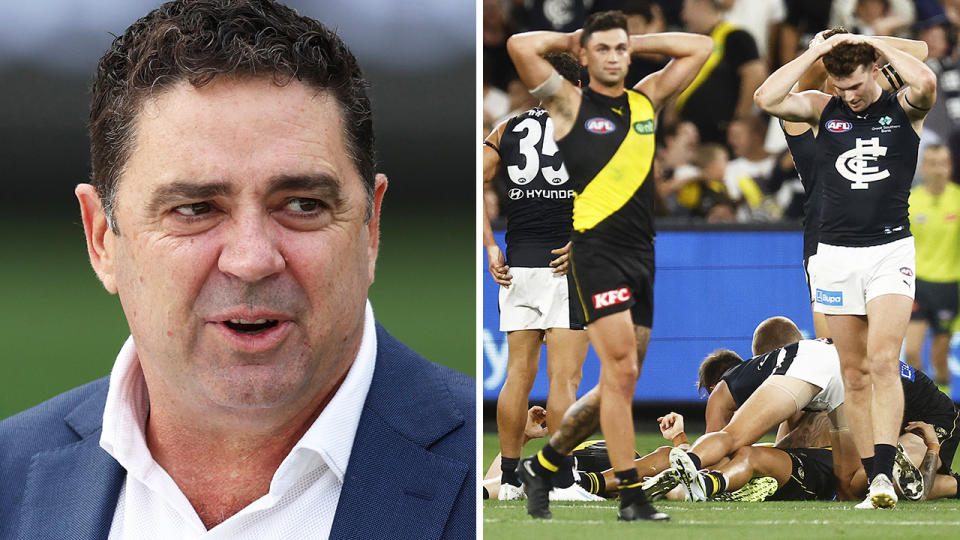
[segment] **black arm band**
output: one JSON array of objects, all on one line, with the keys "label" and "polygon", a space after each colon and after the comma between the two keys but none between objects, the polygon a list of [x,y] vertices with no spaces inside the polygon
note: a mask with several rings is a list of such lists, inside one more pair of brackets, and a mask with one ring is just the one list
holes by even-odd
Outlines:
[{"label": "black arm band", "polygon": [[929,111],[930,109],[929,107],[927,108],[918,107],[910,102],[906,95],[904,95],[904,99],[908,105],[909,105],[913,108],[920,111]]},{"label": "black arm band", "polygon": [[904,82],[898,73],[892,65],[887,64],[888,71],[896,80],[898,84],[897,88],[904,87]]},{"label": "black arm band", "polygon": [[487,146],[488,146],[497,152],[498,155],[500,155],[500,150],[492,143],[484,139],[483,144]]},{"label": "black arm band", "polygon": [[881,73],[883,74],[890,85],[894,90],[898,90],[902,85],[898,85],[895,81],[890,72],[894,72],[893,73],[899,81],[899,75],[887,64],[880,69]]}]

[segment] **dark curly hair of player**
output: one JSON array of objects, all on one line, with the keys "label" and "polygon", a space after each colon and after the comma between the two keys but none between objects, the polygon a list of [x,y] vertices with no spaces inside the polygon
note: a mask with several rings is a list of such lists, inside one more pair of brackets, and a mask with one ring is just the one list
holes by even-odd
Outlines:
[{"label": "dark curly hair of player", "polygon": [[858,67],[863,66],[870,70],[878,58],[875,47],[865,43],[840,43],[822,57],[824,67],[830,75],[838,77],[846,77],[853,73]]},{"label": "dark curly hair of player", "polygon": [[733,351],[726,349],[717,349],[708,355],[701,363],[699,368],[697,389],[701,393],[709,393],[715,385],[719,383],[723,374],[732,367],[743,363],[742,358]]}]

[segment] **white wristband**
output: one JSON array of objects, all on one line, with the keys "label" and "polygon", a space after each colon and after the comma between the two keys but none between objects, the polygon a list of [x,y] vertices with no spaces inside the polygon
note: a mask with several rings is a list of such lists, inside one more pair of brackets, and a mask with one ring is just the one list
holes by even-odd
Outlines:
[{"label": "white wristband", "polygon": [[535,88],[530,90],[530,93],[541,102],[551,97],[557,93],[562,86],[563,78],[556,70],[553,70],[548,78],[542,83]]}]

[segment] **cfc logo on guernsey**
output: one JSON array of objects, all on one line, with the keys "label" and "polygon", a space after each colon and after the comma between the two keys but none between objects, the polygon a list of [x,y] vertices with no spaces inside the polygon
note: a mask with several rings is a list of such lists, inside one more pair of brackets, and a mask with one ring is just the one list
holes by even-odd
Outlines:
[{"label": "cfc logo on guernsey", "polygon": [[622,288],[608,291],[596,294],[592,296],[594,307],[594,309],[599,309],[625,302],[631,299],[631,292],[625,287]]},{"label": "cfc logo on guernsey", "polygon": [[880,146],[878,137],[867,139],[856,138],[856,147],[841,154],[837,159],[835,165],[836,169],[843,177],[852,182],[851,189],[868,189],[870,182],[882,180],[890,176],[889,171],[885,169],[881,171],[878,167],[870,164],[887,153],[887,147]]}]

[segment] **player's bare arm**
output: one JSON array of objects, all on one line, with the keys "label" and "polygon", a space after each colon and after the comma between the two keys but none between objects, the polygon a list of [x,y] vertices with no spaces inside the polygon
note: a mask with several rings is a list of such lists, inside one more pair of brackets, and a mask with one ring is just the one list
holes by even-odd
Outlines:
[{"label": "player's bare arm", "polygon": [[629,40],[631,54],[648,53],[660,54],[672,57],[671,61],[662,69],[647,76],[633,88],[642,92],[651,100],[655,110],[659,111],[678,96],[692,82],[712,51],[713,43],[711,38],[704,35],[674,32],[640,35],[630,35]]},{"label": "player's bare arm", "polygon": [[754,102],[765,112],[791,122],[804,122],[812,126],[818,125],[820,113],[832,97],[816,90],[794,91],[794,86],[807,71],[824,55],[840,42],[844,34],[837,34],[824,41],[811,43],[810,47],[793,60],[784,65],[768,77],[754,94]]},{"label": "player's bare arm", "polygon": [[898,100],[910,119],[915,130],[919,133],[925,116],[936,100],[936,76],[925,63],[913,56],[891,45],[888,41],[874,38],[863,38],[865,42],[873,45],[875,49],[889,61],[890,66],[894,68],[903,81],[904,88],[898,93]]},{"label": "player's bare arm", "polygon": [[579,107],[581,96],[580,90],[573,84],[559,76],[553,66],[542,57],[549,52],[569,52],[575,55],[580,51],[580,30],[570,33],[539,31],[522,33],[511,36],[507,42],[507,49],[522,82],[534,93],[553,120],[555,138],[560,139],[569,132],[574,121]]},{"label": "player's bare arm", "polygon": [[[505,263],[505,258],[502,251],[496,242],[491,224],[484,204],[482,215],[483,233],[483,242],[488,255],[488,268],[491,275],[497,284],[505,287],[509,286],[512,277],[509,273],[509,268]],[[483,178],[484,190],[491,189],[493,180],[500,166],[501,161],[498,151],[505,124],[505,121],[495,128],[485,140],[483,148]]]},{"label": "player's bare arm", "polygon": [[728,424],[737,408],[732,396],[727,386],[725,381],[721,381],[710,394],[706,407],[705,414],[706,427],[705,428],[706,433],[710,433],[718,431]]},{"label": "player's bare arm", "polygon": [[923,440],[927,448],[926,452],[919,468],[923,477],[924,489],[922,499],[927,499],[930,492],[934,485],[936,473],[938,466],[940,444],[933,426],[927,423],[919,421],[913,421],[908,423],[905,427],[905,432],[912,432],[920,436]]}]

